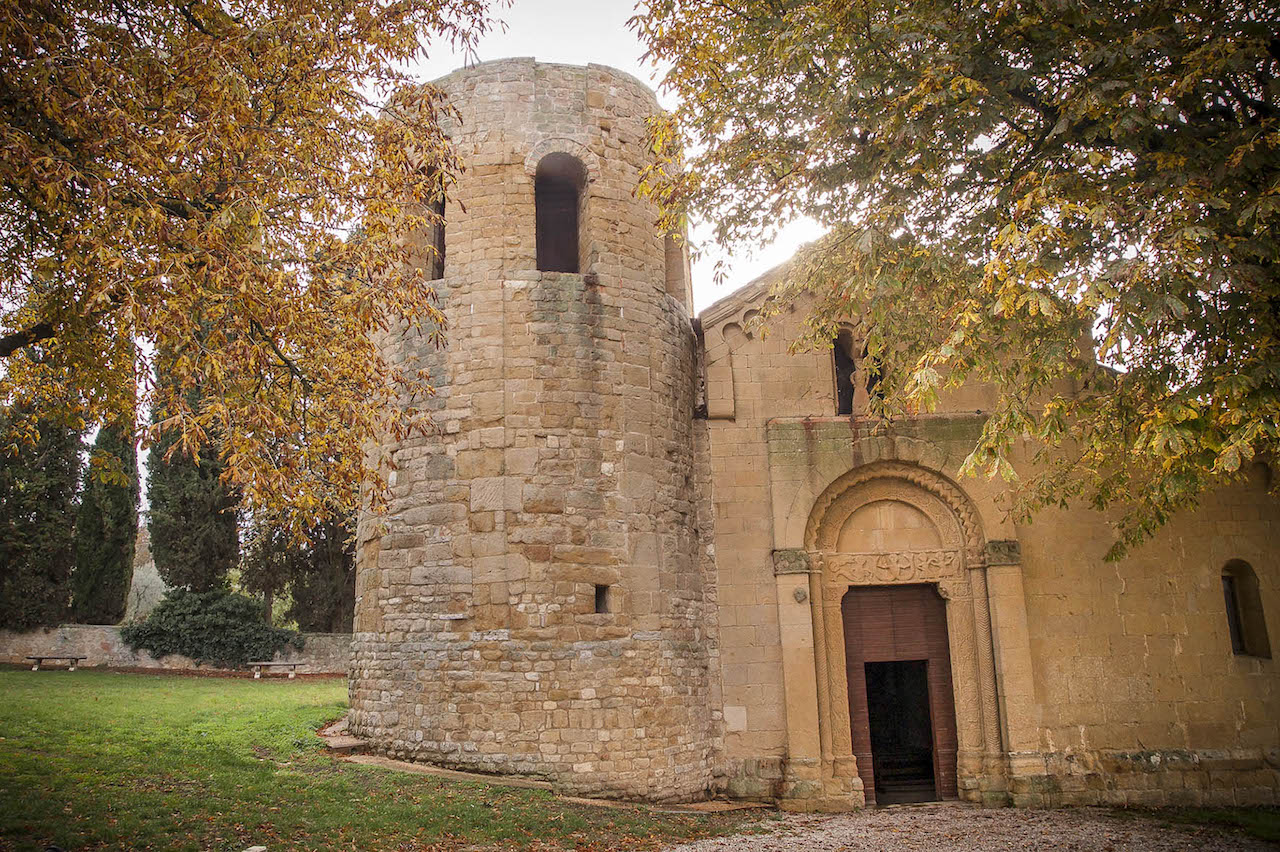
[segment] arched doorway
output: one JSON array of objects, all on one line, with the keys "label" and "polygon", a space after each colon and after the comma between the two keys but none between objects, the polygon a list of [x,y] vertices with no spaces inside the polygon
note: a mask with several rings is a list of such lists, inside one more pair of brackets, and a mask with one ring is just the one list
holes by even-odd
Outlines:
[{"label": "arched doorway", "polygon": [[878,797],[900,801],[952,797],[978,788],[980,777],[998,773],[1001,744],[986,576],[985,542],[976,513],[960,488],[936,472],[901,462],[883,462],[858,468],[833,482],[816,501],[805,532],[805,548],[814,567],[810,579],[823,765],[835,777],[858,778],[866,804],[877,803]]}]

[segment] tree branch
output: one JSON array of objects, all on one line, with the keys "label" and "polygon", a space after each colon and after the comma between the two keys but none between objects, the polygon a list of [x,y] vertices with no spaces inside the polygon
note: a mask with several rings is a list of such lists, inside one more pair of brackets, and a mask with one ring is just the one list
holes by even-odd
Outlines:
[{"label": "tree branch", "polygon": [[28,346],[54,337],[56,333],[55,327],[50,322],[40,322],[27,328],[10,333],[0,337],[0,358],[7,358],[16,352]]}]

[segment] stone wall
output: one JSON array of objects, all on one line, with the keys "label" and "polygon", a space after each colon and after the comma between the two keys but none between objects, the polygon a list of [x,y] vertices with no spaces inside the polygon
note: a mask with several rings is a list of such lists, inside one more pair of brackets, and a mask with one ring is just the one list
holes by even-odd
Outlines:
[{"label": "stone wall", "polygon": [[[157,669],[162,670],[189,670],[199,668],[194,661],[180,655],[169,655],[156,660],[145,652],[135,652],[122,640],[118,626],[66,624],[55,628],[24,633],[0,631],[0,663],[29,666],[28,655],[49,654],[65,654],[88,657],[81,665],[85,667]],[[298,672],[309,674],[345,674],[349,669],[351,642],[350,634],[331,634],[309,633],[304,635],[305,642],[302,650],[288,649],[275,657],[279,662],[299,662]]]},{"label": "stone wall", "polygon": [[1110,539],[1100,516],[1085,512],[1048,512],[1020,532],[1035,675],[1040,750],[1047,756],[1046,782],[1017,792],[1029,803],[1275,804],[1280,786],[1280,670],[1275,659],[1232,653],[1223,599],[1222,570],[1230,560],[1245,559],[1258,573],[1274,654],[1280,602],[1280,569],[1275,542],[1280,539],[1280,513],[1266,491],[1266,472],[1255,468],[1253,480],[1212,494],[1197,510],[1178,516],[1151,542],[1116,564],[1102,561]]},{"label": "stone wall", "polygon": [[[449,326],[443,351],[412,330],[387,340],[390,357],[430,371],[439,394],[428,402],[440,433],[388,446],[392,498],[386,517],[361,521],[351,728],[384,754],[476,770],[535,775],[579,793],[670,800],[698,797],[710,786],[714,723],[711,672],[716,622],[698,513],[694,451],[694,336],[679,264],[670,263],[654,207],[633,196],[647,156],[644,120],[658,109],[652,93],[626,74],[599,66],[575,67],[512,60],[479,65],[441,80],[462,117],[451,133],[468,165],[446,209],[446,266],[438,287]],[[581,161],[589,178],[581,209],[580,273],[548,272],[536,269],[534,175],[542,157],[568,153]]]},{"label": "stone wall", "polygon": [[[936,412],[881,427],[866,417],[837,417],[831,351],[789,353],[806,306],[773,319],[768,337],[753,333],[752,320],[777,272],[707,309],[702,316],[721,644],[724,751],[716,766],[718,782],[735,795],[779,799],[794,808],[849,807],[863,800],[850,754],[841,621],[821,601],[853,585],[934,582],[947,599],[960,756],[960,796],[991,804],[1254,804],[1276,802],[1280,785],[1280,668],[1274,659],[1232,653],[1220,579],[1225,564],[1241,559],[1254,569],[1272,637],[1280,628],[1280,502],[1267,494],[1268,470],[1257,468],[1250,481],[1206,496],[1201,507],[1174,520],[1153,540],[1114,565],[1102,559],[1113,538],[1105,518],[1086,508],[1045,511],[1027,526],[1010,521],[1003,482],[958,475],[991,403],[990,388],[970,385],[944,398]],[[940,518],[970,516],[975,541],[921,555],[908,530],[860,529],[866,518],[854,514],[819,547],[809,538],[827,506],[848,504],[862,494]],[[929,508],[950,493],[947,512]]]},{"label": "stone wall", "polygon": [[[774,272],[711,307],[691,325],[686,258],[657,228],[656,210],[633,194],[646,161],[644,118],[657,110],[651,91],[619,71],[510,60],[479,65],[440,80],[462,115],[450,132],[468,166],[446,210],[447,257],[438,289],[449,326],[444,350],[419,328],[396,329],[384,342],[391,359],[429,371],[440,392],[427,401],[439,432],[377,448],[388,465],[391,501],[386,515],[360,520],[350,725],[382,753],[463,768],[550,778],[570,792],[675,801],[717,790],[805,809],[846,809],[867,801],[854,742],[841,597],[854,587],[928,583],[944,601],[954,703],[957,788],[962,799],[991,805],[1080,803],[1199,804],[1275,802],[1280,784],[1280,671],[1272,659],[1232,653],[1223,605],[1221,571],[1233,559],[1252,565],[1273,635],[1280,629],[1280,505],[1257,480],[1214,494],[1120,563],[1101,560],[1112,538],[1103,518],[1084,508],[1041,513],[1029,526],[1013,523],[1004,482],[960,477],[959,470],[993,403],[991,388],[974,384],[946,394],[935,412],[882,424],[869,418],[865,370],[856,373],[852,415],[839,415],[831,351],[791,353],[805,305],[774,319],[767,337],[752,328]],[[534,176],[543,156],[575,156],[584,167],[578,273],[537,271]]]}]

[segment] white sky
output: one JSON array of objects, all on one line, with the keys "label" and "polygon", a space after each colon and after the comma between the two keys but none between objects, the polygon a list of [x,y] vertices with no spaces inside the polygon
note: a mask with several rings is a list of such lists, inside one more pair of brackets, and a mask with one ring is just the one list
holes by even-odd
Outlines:
[{"label": "white sky", "polygon": [[[626,23],[634,13],[634,0],[515,0],[511,6],[496,13],[508,25],[505,31],[495,31],[482,40],[477,50],[479,61],[531,56],[541,61],[577,64],[598,63],[612,66],[630,73],[657,89],[658,79],[650,64],[640,62],[645,49]],[[807,221],[790,224],[776,242],[752,251],[727,257],[730,266],[725,284],[717,289],[712,282],[712,269],[717,255],[709,251],[693,268],[694,309],[698,311],[790,257],[801,243],[816,238],[820,232],[815,224]],[[428,57],[413,70],[422,81],[436,79],[464,64],[464,57],[452,53],[446,48],[428,46]],[[707,237],[709,229],[694,222],[691,237],[695,243]],[[675,104],[671,94],[659,91],[659,99],[667,109]]]}]

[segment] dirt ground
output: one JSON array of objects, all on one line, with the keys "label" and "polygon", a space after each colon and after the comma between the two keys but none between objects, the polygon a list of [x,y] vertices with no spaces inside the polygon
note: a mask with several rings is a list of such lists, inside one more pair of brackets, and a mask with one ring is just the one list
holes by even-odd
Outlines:
[{"label": "dirt ground", "polygon": [[1231,830],[1164,823],[1157,818],[1137,818],[1102,809],[1087,808],[1054,810],[986,809],[961,804],[936,804],[885,808],[827,817],[785,815],[769,834],[723,837],[672,847],[668,852],[1003,852],[1015,850],[1077,850],[1081,852],[1251,852],[1263,850],[1274,852],[1279,847]]}]

